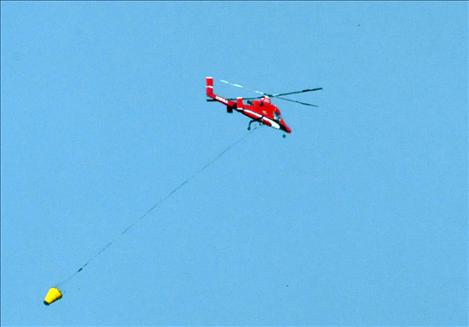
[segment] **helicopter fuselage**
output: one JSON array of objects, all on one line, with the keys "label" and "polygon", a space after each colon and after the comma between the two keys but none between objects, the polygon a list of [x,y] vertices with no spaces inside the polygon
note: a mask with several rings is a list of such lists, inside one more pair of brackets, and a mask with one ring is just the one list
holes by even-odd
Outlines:
[{"label": "helicopter fuselage", "polygon": [[227,108],[227,112],[231,113],[235,110],[250,118],[254,121],[257,121],[262,124],[288,133],[292,133],[290,128],[283,119],[279,108],[272,104],[269,98],[265,97],[258,100],[250,101],[248,103],[244,103],[242,97],[238,97],[235,101],[221,97],[215,94],[213,90],[213,77],[206,77],[206,96],[213,100],[224,104]]}]

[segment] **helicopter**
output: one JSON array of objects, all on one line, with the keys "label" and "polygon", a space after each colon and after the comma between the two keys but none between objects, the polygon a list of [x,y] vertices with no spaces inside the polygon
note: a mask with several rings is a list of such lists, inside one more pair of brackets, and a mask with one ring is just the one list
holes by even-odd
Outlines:
[{"label": "helicopter", "polygon": [[[286,123],[282,116],[281,112],[278,107],[271,103],[271,98],[274,98],[296,103],[307,106],[318,107],[317,105],[312,104],[286,98],[283,96],[321,90],[322,90],[322,87],[282,93],[270,94],[259,91],[253,91],[261,95],[260,96],[247,98],[240,97],[234,98],[224,98],[214,93],[214,81],[213,77],[206,77],[206,95],[209,99],[206,101],[215,101],[224,104],[228,113],[232,113],[234,110],[243,114],[251,119],[248,126],[249,131],[251,128],[251,124],[255,122],[277,129],[289,134],[293,131],[291,129]],[[237,87],[244,88],[242,85],[231,83],[222,79],[221,82]],[[243,99],[248,102],[244,104]]]}]

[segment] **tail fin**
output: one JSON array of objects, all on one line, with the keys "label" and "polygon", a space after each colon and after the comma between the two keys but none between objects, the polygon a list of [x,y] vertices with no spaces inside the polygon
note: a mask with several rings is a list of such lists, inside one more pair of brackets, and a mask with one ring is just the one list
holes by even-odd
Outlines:
[{"label": "tail fin", "polygon": [[213,77],[206,77],[206,93],[207,97],[214,98],[215,98],[215,95],[213,91]]},{"label": "tail fin", "polygon": [[222,103],[228,107],[235,108],[236,104],[235,102],[230,99],[226,99],[222,97],[215,94],[213,90],[213,83],[214,85],[213,77],[206,77],[206,95],[211,99],[207,99],[207,101],[216,101]]}]

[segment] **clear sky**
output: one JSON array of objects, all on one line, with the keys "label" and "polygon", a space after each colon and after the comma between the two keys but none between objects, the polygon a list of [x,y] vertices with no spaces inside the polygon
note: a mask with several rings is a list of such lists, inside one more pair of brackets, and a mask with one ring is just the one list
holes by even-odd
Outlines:
[{"label": "clear sky", "polygon": [[[468,2],[1,2],[1,319],[4,326],[203,325],[462,325],[468,323]],[[294,133],[286,138],[272,128],[259,128],[183,188],[118,241],[63,287],[64,299],[46,308],[41,302],[49,287],[66,278],[150,207],[234,141],[245,135],[248,119],[238,114],[228,115],[221,104],[205,102],[204,77],[215,77],[215,91],[226,96],[253,95],[217,82],[221,78],[270,92],[281,92],[320,86],[325,90],[295,97],[321,106],[315,109],[275,100]]]}]

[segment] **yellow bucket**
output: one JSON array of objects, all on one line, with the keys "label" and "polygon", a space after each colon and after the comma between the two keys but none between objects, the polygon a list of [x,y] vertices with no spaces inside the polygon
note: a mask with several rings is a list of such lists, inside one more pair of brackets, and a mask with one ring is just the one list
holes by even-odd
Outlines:
[{"label": "yellow bucket", "polygon": [[49,305],[58,300],[61,298],[62,298],[62,294],[60,290],[58,288],[52,287],[54,288],[50,288],[47,294],[44,299],[44,303],[45,305]]}]

